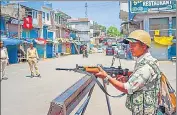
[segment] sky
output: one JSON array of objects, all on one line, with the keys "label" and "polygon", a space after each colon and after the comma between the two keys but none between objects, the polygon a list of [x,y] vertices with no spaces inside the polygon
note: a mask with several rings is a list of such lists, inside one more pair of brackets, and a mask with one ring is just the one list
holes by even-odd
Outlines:
[{"label": "sky", "polygon": [[[121,21],[119,18],[119,2],[117,1],[90,1],[88,2],[87,3],[88,7],[87,8],[87,14],[89,19],[95,21],[99,24],[106,26],[108,28],[110,26],[116,26],[119,30]],[[73,1],[75,2],[67,1],[54,1],[50,3],[52,3],[53,9],[58,9],[67,14],[73,18],[80,18],[85,17],[85,1]]]}]

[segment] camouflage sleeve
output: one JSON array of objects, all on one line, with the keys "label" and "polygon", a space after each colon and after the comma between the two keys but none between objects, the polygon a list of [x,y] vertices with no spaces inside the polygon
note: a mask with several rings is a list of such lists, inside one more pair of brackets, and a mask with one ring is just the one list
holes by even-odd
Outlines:
[{"label": "camouflage sleeve", "polygon": [[148,65],[144,65],[144,66],[135,71],[130,77],[130,78],[124,85],[125,89],[127,89],[129,95],[130,94],[134,94],[132,93],[142,88],[150,77],[151,73],[150,71],[150,67]]}]

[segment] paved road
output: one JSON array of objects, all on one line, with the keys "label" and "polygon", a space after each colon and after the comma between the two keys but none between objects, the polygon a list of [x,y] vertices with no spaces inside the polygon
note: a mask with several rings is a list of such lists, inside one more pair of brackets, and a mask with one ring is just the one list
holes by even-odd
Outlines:
[{"label": "paved road", "polygon": [[[87,65],[102,64],[106,66],[110,66],[112,57],[108,56],[104,56],[104,54],[91,54],[88,59],[83,59],[81,55],[75,55],[57,58],[58,59],[49,59],[38,63],[42,77],[43,78],[29,78],[30,73],[29,71],[29,67],[27,63],[11,65],[7,67],[7,75],[9,79],[1,82],[1,115],[46,115],[48,111],[51,101],[57,96],[70,86],[80,79],[83,75],[77,73],[71,72],[59,71],[61,72],[55,70],[56,67],[75,67],[75,64],[83,65]],[[87,110],[85,114],[88,115],[108,115],[108,113],[104,93],[96,86],[89,104]],[[122,115],[130,115],[130,113],[124,106],[126,97],[121,98],[117,99],[112,98],[110,99],[113,113],[113,115],[119,114]],[[162,69],[168,77],[174,88],[176,87],[176,66],[169,62],[161,62],[160,64]],[[132,70],[134,63],[133,61],[129,61],[121,60],[123,68],[128,67]],[[115,95],[120,93],[109,84],[108,89],[110,94]],[[118,59],[116,63],[118,66]]]}]

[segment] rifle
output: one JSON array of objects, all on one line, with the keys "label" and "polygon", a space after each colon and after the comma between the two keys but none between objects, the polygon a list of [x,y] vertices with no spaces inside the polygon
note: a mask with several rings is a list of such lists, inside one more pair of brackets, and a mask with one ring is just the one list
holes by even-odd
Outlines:
[{"label": "rifle", "polygon": [[[117,96],[113,96],[108,93],[107,94],[107,89],[105,83],[105,81],[103,81],[103,85],[105,86],[102,86],[100,82],[95,78],[93,74],[99,73],[100,71],[98,67],[99,66],[80,66],[77,64],[76,63],[76,68],[70,68],[72,69],[66,68],[56,68],[56,70],[74,71],[75,72],[82,73],[92,76],[94,80],[95,80],[98,85],[102,90],[105,94],[108,108],[109,114],[110,115],[112,115],[110,104],[109,100],[108,95],[112,97],[121,97],[125,95],[125,93],[121,94]],[[121,66],[116,67],[118,68],[114,67],[104,67],[101,65],[100,65],[102,69],[106,72],[107,72],[107,74],[114,78],[118,79],[116,80],[122,80],[120,79],[119,79],[120,75],[122,77],[123,75],[124,79],[122,79],[125,80],[125,79],[128,80],[128,78],[127,77],[132,73],[128,71],[130,70],[126,68],[127,69],[122,69]],[[84,112],[87,106],[88,102],[87,102],[82,109],[83,109]]]},{"label": "rifle", "polygon": [[[76,68],[70,68],[72,69],[66,68],[56,68],[56,70],[62,70],[69,71],[82,72],[83,74],[84,71],[90,73],[94,74],[99,73],[100,70],[99,70],[98,66],[80,66],[77,64],[76,63]],[[115,67],[105,67],[101,66],[104,71],[108,73],[107,74],[113,77],[117,77],[118,75],[129,76],[130,74],[129,69],[125,68],[127,69],[122,69],[121,66]]]}]

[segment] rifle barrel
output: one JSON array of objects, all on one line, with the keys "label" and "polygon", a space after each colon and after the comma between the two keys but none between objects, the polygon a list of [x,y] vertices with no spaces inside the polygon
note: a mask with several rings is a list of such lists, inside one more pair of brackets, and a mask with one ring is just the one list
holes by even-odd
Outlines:
[{"label": "rifle barrel", "polygon": [[56,68],[56,70],[60,70],[71,71],[75,69],[62,68]]}]

